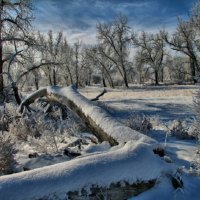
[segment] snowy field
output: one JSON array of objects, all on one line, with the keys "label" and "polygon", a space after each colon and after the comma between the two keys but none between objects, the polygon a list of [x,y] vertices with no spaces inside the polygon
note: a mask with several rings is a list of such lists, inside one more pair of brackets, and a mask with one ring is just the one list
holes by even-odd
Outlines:
[{"label": "snowy field", "polygon": [[[111,147],[108,142],[99,143],[95,144],[97,139],[89,133],[85,132],[73,135],[67,133],[58,144],[59,151],[56,153],[50,153],[46,154],[38,152],[37,158],[28,158],[27,154],[36,151],[30,144],[20,143],[20,149],[16,155],[16,159],[19,164],[15,167],[22,172],[24,168],[31,171],[0,177],[0,200],[12,200],[14,195],[16,199],[20,200],[39,199],[44,196],[48,199],[58,198],[63,199],[68,191],[75,191],[84,188],[87,190],[94,184],[107,187],[113,182],[126,181],[133,183],[138,180],[150,180],[156,178],[156,183],[153,188],[133,198],[137,200],[167,200],[171,199],[200,200],[200,184],[199,169],[195,168],[200,159],[199,154],[197,154],[198,146],[198,141],[192,137],[185,139],[173,136],[172,133],[173,127],[180,121],[183,125],[183,129],[188,131],[189,135],[193,130],[193,125],[195,117],[195,112],[193,108],[193,96],[199,87],[195,86],[171,86],[145,87],[133,86],[129,89],[107,89],[107,93],[100,97],[100,101],[94,104],[102,107],[108,111],[109,115],[95,108],[89,110],[89,103],[81,97],[69,89],[54,92],[61,93],[65,92],[81,106],[82,110],[92,116],[94,111],[94,117],[99,124],[103,123],[106,118],[109,123],[105,124],[105,130],[110,134],[120,142],[118,146]],[[90,100],[100,93],[104,89],[97,87],[88,87],[78,91]],[[165,157],[154,156],[152,152],[152,148],[155,144],[161,146],[165,151]],[[180,176],[183,183],[182,187],[175,189],[170,181],[172,175],[176,176]],[[62,155],[61,152],[66,147],[71,149],[74,153],[80,153],[80,156],[74,158],[70,156]],[[118,121],[132,128],[139,128],[137,131],[144,133],[147,137],[138,133],[122,127]],[[151,128],[140,129],[137,125],[142,121],[151,123]],[[82,146],[69,146],[78,139],[85,140]],[[126,130],[127,138],[118,134],[119,130]],[[48,196],[53,190],[58,196]],[[113,124],[120,128],[120,129],[113,127]],[[23,192],[18,191],[23,187]],[[127,142],[128,136],[131,141]],[[112,122],[112,118],[117,121]]]},{"label": "snowy field", "polygon": [[[155,86],[157,87],[149,86],[144,87],[138,86],[133,86],[128,89],[107,89],[108,93],[101,97],[101,100],[106,102],[106,104],[110,105],[119,110],[119,113],[116,113],[116,116],[121,118],[126,118],[128,113],[129,114],[132,112],[138,114],[142,113],[149,116],[158,116],[160,120],[168,121],[176,119],[180,119],[189,121],[194,117],[193,104],[193,95],[196,91],[198,87],[196,86]],[[96,87],[90,87],[79,90],[88,98],[93,98],[103,90]]]}]

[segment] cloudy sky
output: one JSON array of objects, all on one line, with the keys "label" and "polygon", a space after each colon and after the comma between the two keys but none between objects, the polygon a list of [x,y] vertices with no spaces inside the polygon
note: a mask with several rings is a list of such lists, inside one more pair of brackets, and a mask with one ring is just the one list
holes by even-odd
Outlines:
[{"label": "cloudy sky", "polygon": [[96,34],[96,23],[99,21],[111,21],[119,12],[128,16],[129,24],[134,30],[144,30],[154,32],[158,31],[160,29],[164,28],[170,31],[174,30],[176,26],[178,16],[184,19],[187,19],[192,6],[197,0],[34,0],[34,5],[35,9],[34,11],[35,19],[34,24],[35,28],[43,32],[46,32],[51,29],[55,32],[62,31],[64,32],[70,42],[74,42],[78,39],[86,43],[94,43]]}]

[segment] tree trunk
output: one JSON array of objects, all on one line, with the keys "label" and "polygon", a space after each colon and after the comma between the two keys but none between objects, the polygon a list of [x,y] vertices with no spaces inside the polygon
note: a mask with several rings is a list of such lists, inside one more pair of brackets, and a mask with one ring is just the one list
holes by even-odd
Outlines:
[{"label": "tree trunk", "polygon": [[57,85],[56,74],[56,70],[54,66],[53,71],[53,85]]},{"label": "tree trunk", "polygon": [[155,85],[158,85],[159,83],[158,77],[159,75],[157,70],[155,70]]},{"label": "tree trunk", "polygon": [[2,59],[3,55],[2,50],[2,44],[0,40],[0,93],[2,93],[4,88],[3,77],[3,57]]},{"label": "tree trunk", "polygon": [[34,82],[36,90],[40,89],[39,88],[39,81],[38,74],[35,70],[34,75]]},{"label": "tree trunk", "polygon": [[[154,141],[147,136],[146,136],[124,125],[115,119],[110,116],[107,112],[95,105],[84,97],[78,92],[74,86],[63,88],[56,86],[51,87],[42,88],[27,97],[21,104],[18,111],[22,113],[25,106],[29,106],[32,103],[38,98],[46,96],[51,102],[51,99],[67,106],[79,116],[90,130],[95,134],[99,141],[108,141],[112,146],[121,143],[127,142],[127,136],[129,140],[143,140],[148,140]],[[109,123],[109,127],[105,126],[105,119]],[[123,137],[121,133],[122,128],[123,130]],[[92,108],[93,112],[89,109]],[[96,114],[92,113],[96,111]]]},{"label": "tree trunk", "polygon": [[48,74],[49,83],[52,87],[53,83],[52,82],[50,70],[49,69]]},{"label": "tree trunk", "polygon": [[72,75],[70,69],[68,65],[66,65],[66,66],[70,80],[70,84],[73,84],[73,80]]},{"label": "tree trunk", "polygon": [[124,83],[126,88],[129,88],[127,77],[126,71],[124,71],[124,77],[123,75]]},{"label": "tree trunk", "polygon": [[16,101],[19,106],[21,103],[21,99],[19,95],[18,88],[15,84],[16,83],[12,83],[12,87]]},{"label": "tree trunk", "polygon": [[192,78],[194,84],[197,83],[196,74],[196,69],[197,61],[195,61],[195,59],[190,58],[190,66]]},{"label": "tree trunk", "polygon": [[3,2],[1,2],[0,5],[0,93],[2,93],[4,88],[3,79],[3,53],[2,38],[2,19],[3,5],[2,6]]},{"label": "tree trunk", "polygon": [[102,77],[103,87],[106,87],[106,84],[104,76]]},{"label": "tree trunk", "polygon": [[161,74],[160,77],[161,75],[161,80],[160,80],[163,84],[164,82],[164,68],[162,68],[161,70]]}]

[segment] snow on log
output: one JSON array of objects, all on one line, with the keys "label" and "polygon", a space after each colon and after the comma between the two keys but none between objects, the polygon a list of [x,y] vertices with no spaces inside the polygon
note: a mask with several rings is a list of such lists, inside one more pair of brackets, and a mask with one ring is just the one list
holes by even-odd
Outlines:
[{"label": "snow on log", "polygon": [[27,106],[38,98],[41,97],[46,96],[50,99],[58,101],[61,103],[66,105],[72,109],[86,124],[93,132],[100,141],[108,141],[112,145],[116,145],[120,143],[125,143],[131,140],[134,141],[138,141],[148,143],[155,143],[155,141],[149,137],[130,128],[121,123],[117,120],[110,116],[106,111],[99,107],[79,93],[74,86],[71,86],[63,88],[56,86],[51,87],[42,88],[29,96],[22,102],[19,108],[19,111],[22,112],[24,106]]},{"label": "snow on log", "polygon": [[92,187],[96,186],[109,188],[114,183],[120,183],[127,182],[129,183],[146,182],[157,179],[163,172],[169,170],[164,161],[154,154],[152,150],[157,144],[154,140],[142,134],[127,127],[111,117],[107,112],[100,108],[84,97],[72,86],[66,88],[54,87],[49,87],[39,90],[39,93],[36,92],[23,101],[20,107],[20,111],[23,111],[23,106],[27,106],[37,98],[40,96],[46,96],[66,105],[75,111],[89,126],[93,127],[99,139],[108,141],[114,146],[106,152],[96,153],[80,156],[72,160],[54,165],[28,171],[0,177],[0,200],[12,200],[14,196],[14,200],[27,200],[50,199],[54,197],[65,199],[70,192],[85,190],[89,192]]}]

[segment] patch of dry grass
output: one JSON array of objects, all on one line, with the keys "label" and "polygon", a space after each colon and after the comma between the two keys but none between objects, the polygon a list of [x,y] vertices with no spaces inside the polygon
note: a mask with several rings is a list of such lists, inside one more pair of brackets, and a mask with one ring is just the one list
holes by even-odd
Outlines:
[{"label": "patch of dry grass", "polygon": [[[138,89],[109,89],[108,92],[101,97],[101,100],[118,99],[116,100],[125,99],[134,99],[153,98],[164,98],[183,97],[192,97],[195,93],[197,90],[198,89],[193,87],[177,88],[161,88],[157,89],[156,86],[154,89],[153,87],[149,89],[144,88]],[[98,88],[89,88],[85,89],[82,89],[81,92],[83,95],[90,99],[91,98],[93,98],[99,94],[102,89]]]}]

